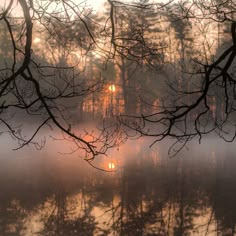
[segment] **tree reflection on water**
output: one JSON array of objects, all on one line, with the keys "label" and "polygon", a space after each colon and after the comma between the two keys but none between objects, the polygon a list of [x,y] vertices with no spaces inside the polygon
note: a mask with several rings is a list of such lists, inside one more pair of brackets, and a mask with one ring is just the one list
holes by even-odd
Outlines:
[{"label": "tree reflection on water", "polygon": [[[144,146],[144,140],[141,146],[126,145],[118,151],[113,151],[110,155],[115,163],[116,172],[111,173],[103,172],[93,169],[81,160],[74,156],[65,156],[52,154],[47,148],[33,155],[30,151],[22,152],[18,158],[0,157],[0,185],[1,189],[0,198],[0,235],[40,235],[44,236],[63,235],[177,235],[234,235],[236,219],[236,207],[234,203],[236,196],[236,163],[231,146],[213,141],[208,141],[208,146],[191,145],[190,150],[182,152],[179,156],[172,159],[167,159],[164,148],[159,147],[155,149],[139,148]],[[96,164],[102,166],[111,163],[111,159],[99,159]]]}]

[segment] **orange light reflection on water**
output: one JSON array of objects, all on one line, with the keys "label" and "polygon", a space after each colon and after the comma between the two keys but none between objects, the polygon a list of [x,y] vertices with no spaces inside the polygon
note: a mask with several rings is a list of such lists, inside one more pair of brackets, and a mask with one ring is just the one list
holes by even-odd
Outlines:
[{"label": "orange light reflection on water", "polygon": [[115,164],[113,163],[108,163],[108,168],[111,169],[115,169]]}]

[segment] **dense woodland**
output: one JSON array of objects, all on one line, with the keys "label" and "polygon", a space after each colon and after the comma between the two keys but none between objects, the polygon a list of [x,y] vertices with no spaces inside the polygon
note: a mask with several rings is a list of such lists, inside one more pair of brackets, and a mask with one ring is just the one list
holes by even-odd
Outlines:
[{"label": "dense woodland", "polygon": [[[64,139],[74,142],[75,146],[74,151],[83,150],[88,161],[98,155],[106,153],[107,149],[121,144],[129,136],[155,136],[155,142],[169,137],[182,145],[194,137],[201,139],[204,134],[215,133],[227,141],[233,141],[235,137],[235,81],[236,27],[235,14],[236,6],[233,0],[197,1],[168,1],[163,2],[147,0],[128,1],[128,2],[108,0],[101,11],[95,11],[88,5],[71,0],[67,1],[10,0],[3,3],[0,14],[0,110],[1,132],[9,134],[18,141],[20,148],[31,143],[40,149],[45,141],[39,142],[36,137],[42,128],[60,129]],[[98,120],[99,131],[81,131],[77,126],[84,122]],[[31,133],[26,132],[29,121],[32,126]]]}]

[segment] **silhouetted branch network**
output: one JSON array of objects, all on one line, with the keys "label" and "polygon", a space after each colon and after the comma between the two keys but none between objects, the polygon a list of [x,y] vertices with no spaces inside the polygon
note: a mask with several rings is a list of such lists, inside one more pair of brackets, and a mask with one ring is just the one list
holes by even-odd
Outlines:
[{"label": "silhouetted branch network", "polygon": [[[185,75],[190,73],[192,78],[198,81],[193,88],[185,88],[188,87],[187,83],[184,89],[175,87],[170,85],[172,90],[171,94],[175,93],[175,98],[165,100],[158,106],[153,106],[154,111],[149,114],[143,114],[135,116],[127,114],[120,117],[119,121],[126,126],[137,133],[131,132],[131,136],[148,136],[154,138],[152,145],[167,138],[175,139],[174,143],[169,150],[173,155],[177,154],[186,144],[189,141],[196,137],[201,141],[203,136],[211,133],[215,133],[228,142],[234,141],[236,137],[236,129],[235,114],[236,108],[235,104],[236,94],[235,60],[236,52],[236,22],[234,18],[236,10],[236,6],[233,1],[215,2],[191,2],[185,1],[180,5],[174,6],[181,10],[181,14],[175,15],[171,6],[169,16],[172,22],[188,21],[192,19],[199,20],[210,20],[214,22],[230,22],[231,26],[231,45],[220,54],[216,59],[209,63],[202,62],[196,59],[192,59],[195,64],[195,71],[191,72],[184,71]],[[215,93],[216,97],[221,107],[217,109],[217,104],[211,104]],[[115,50],[117,45],[113,42]]]},{"label": "silhouetted branch network", "polygon": [[[23,0],[11,0],[6,2],[0,13],[0,23],[4,24],[10,43],[10,47],[6,55],[10,55],[10,59],[4,58],[4,67],[0,69],[0,112],[1,130],[8,132],[13,138],[18,140],[20,148],[31,143],[35,144],[37,148],[42,148],[44,140],[41,145],[34,140],[38,133],[46,126],[52,129],[55,127],[63,132],[63,139],[74,143],[75,147],[72,152],[83,150],[85,159],[89,161],[99,154],[105,154],[109,148],[116,146],[124,141],[123,132],[120,128],[120,123],[135,131],[141,136],[150,136],[155,139],[154,143],[169,137],[175,139],[180,146],[179,151],[191,138],[198,137],[200,141],[203,135],[215,132],[227,141],[233,141],[236,136],[235,108],[236,91],[235,64],[236,46],[236,22],[234,17],[236,9],[234,1],[182,1],[178,5],[171,1],[164,3],[151,3],[145,0],[139,2],[107,1],[109,9],[108,17],[103,26],[98,24],[94,25],[87,19],[91,16],[91,12],[72,0],[51,1]],[[79,130],[68,118],[68,104],[74,99],[100,91],[104,85],[104,81],[101,77],[91,84],[82,79],[81,70],[77,64],[68,65],[66,60],[71,55],[71,51],[77,47],[80,59],[97,50],[108,60],[118,62],[118,67],[122,68],[124,62],[130,61],[138,65],[144,73],[144,66],[155,70],[162,68],[165,64],[165,53],[168,46],[166,40],[153,40],[151,35],[161,29],[155,28],[155,24],[166,21],[183,31],[178,33],[179,39],[183,45],[183,34],[192,19],[231,23],[231,45],[211,62],[203,62],[193,58],[195,65],[195,71],[191,72],[191,77],[196,78],[196,85],[187,89],[187,84],[181,88],[172,87],[176,97],[164,100],[157,106],[152,105],[152,112],[138,115],[125,114],[119,117],[119,123],[112,126],[109,122],[104,124],[99,133]],[[41,29],[40,33],[47,35],[47,43],[51,46],[47,53],[51,60],[58,63],[50,63],[45,59],[40,58],[34,54],[33,42],[36,24]],[[39,118],[37,127],[28,137],[22,134],[20,125],[20,113]],[[213,97],[219,101],[221,108],[212,109]],[[16,3],[20,12],[18,17],[12,17]],[[11,114],[16,114],[18,121],[15,125]],[[78,26],[77,32],[72,31]]]},{"label": "silhouetted branch network", "polygon": [[[118,127],[108,128],[107,126],[98,132],[79,131],[68,119],[66,106],[64,101],[76,98],[93,93],[100,90],[103,85],[103,80],[101,79],[90,84],[80,78],[77,65],[71,66],[62,63],[57,65],[47,63],[43,63],[35,57],[33,52],[34,26],[39,24],[42,29],[41,33],[48,34],[51,39],[55,40],[59,37],[58,43],[63,44],[66,35],[60,34],[60,30],[56,32],[56,24],[64,25],[63,32],[68,25],[68,28],[79,22],[82,24],[89,38],[88,45],[85,49],[85,54],[91,49],[93,44],[97,44],[91,29],[88,24],[84,19],[79,4],[77,5],[72,1],[61,1],[62,6],[62,10],[49,10],[51,2],[43,3],[41,1],[25,0],[17,0],[18,4],[17,8],[19,16],[14,18],[11,13],[14,9],[15,1],[5,2],[5,6],[0,13],[0,20],[6,28],[10,41],[11,48],[7,53],[11,55],[4,68],[1,68],[0,87],[0,119],[2,132],[8,132],[12,137],[18,141],[19,145],[16,149],[21,148],[29,144],[34,144],[39,150],[45,143],[44,139],[41,143],[34,140],[38,133],[46,126],[52,129],[55,127],[63,133],[64,140],[73,142],[78,150],[86,160],[90,161],[100,154],[105,154],[108,149],[120,144],[122,140]],[[11,116],[15,113],[16,115],[17,124],[28,115],[31,117],[37,117],[37,127],[27,136],[22,133],[21,125],[14,125],[14,120]],[[31,123],[27,119],[28,127],[25,129],[31,129]],[[73,20],[72,12],[76,14],[77,20]],[[21,111],[25,112],[21,118]]]}]

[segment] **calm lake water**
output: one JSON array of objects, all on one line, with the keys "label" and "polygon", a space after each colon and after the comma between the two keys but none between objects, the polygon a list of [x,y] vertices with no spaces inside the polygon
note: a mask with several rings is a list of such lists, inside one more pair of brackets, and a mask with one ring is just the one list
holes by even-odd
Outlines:
[{"label": "calm lake water", "polygon": [[46,236],[107,235],[159,235],[163,236],[198,235],[235,235],[236,213],[236,166],[235,143],[226,144],[221,140],[214,139],[203,140],[203,144],[192,143],[176,157],[170,159],[167,155],[167,144],[161,144],[149,149],[147,140],[141,140],[129,142],[125,145],[109,152],[109,157],[97,158],[94,164],[107,170],[114,170],[115,172],[109,173],[95,170],[76,154],[70,155],[58,154],[68,148],[64,142],[48,141],[44,149],[36,152],[31,146],[15,152],[11,151],[12,143],[3,140],[1,144],[0,169],[0,235]]}]

